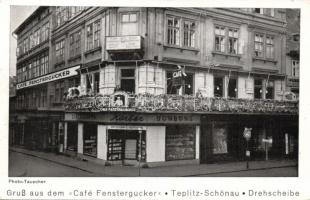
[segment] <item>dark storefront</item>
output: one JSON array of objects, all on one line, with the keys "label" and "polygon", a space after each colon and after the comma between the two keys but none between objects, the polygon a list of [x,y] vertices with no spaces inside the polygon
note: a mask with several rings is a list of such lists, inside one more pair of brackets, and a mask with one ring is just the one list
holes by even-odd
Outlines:
[{"label": "dark storefront", "polygon": [[201,121],[201,163],[209,163],[225,161],[241,161],[246,159],[246,152],[247,142],[243,135],[244,129],[247,128],[251,128],[251,137],[248,143],[248,149],[250,152],[249,160],[281,159],[286,158],[297,158],[298,146],[298,116],[292,115],[253,115],[245,114],[233,115],[227,114],[225,115],[219,114],[217,115],[203,115]]}]

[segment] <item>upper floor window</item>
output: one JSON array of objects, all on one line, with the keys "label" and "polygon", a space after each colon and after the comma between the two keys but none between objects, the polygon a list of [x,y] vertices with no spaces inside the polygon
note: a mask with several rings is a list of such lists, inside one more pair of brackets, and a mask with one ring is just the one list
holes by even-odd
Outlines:
[{"label": "upper floor window", "polygon": [[295,77],[299,77],[299,61],[297,60],[292,60],[291,64],[292,66],[292,76]]},{"label": "upper floor window", "polygon": [[63,6],[58,6],[56,9],[56,27],[61,25],[62,24],[66,21],[67,21],[67,7]]},{"label": "upper floor window", "polygon": [[49,23],[47,23],[43,25],[41,29],[41,42],[45,41],[49,39]]},{"label": "upper floor window", "polygon": [[271,36],[266,36],[266,58],[274,58],[274,38]]},{"label": "upper floor window", "polygon": [[100,47],[100,21],[97,21],[93,23],[88,25],[86,29],[87,30],[86,37],[86,49],[89,50],[99,47]]},{"label": "upper floor window", "polygon": [[225,52],[225,28],[223,27],[216,26],[215,29],[215,49],[216,51]]},{"label": "upper floor window", "polygon": [[81,32],[79,31],[70,35],[70,57],[77,56],[75,55],[80,55],[81,51]]},{"label": "upper floor window", "polygon": [[255,34],[254,44],[255,52],[255,56],[258,57],[262,57],[264,56],[263,52],[264,54],[263,48],[264,50],[264,35],[262,34]]},{"label": "upper floor window", "polygon": [[275,55],[274,41],[274,37],[272,36],[267,35],[258,33],[256,33],[254,39],[254,52],[256,57],[260,57],[265,58],[274,59]]},{"label": "upper floor window", "polygon": [[167,32],[167,43],[171,45],[180,45],[180,19],[175,17],[168,17],[167,22],[168,29]]},{"label": "upper floor window", "polygon": [[137,13],[123,13],[125,14],[121,14],[121,35],[138,35],[138,18]]},{"label": "upper floor window", "polygon": [[56,62],[63,61],[64,59],[64,47],[65,49],[64,44],[64,40],[65,42],[64,38],[63,40],[57,42],[55,46],[55,52],[56,58]]},{"label": "upper floor window", "polygon": [[237,54],[238,52],[238,40],[239,34],[237,29],[231,28],[227,28],[220,26],[216,26],[215,29],[215,51],[232,54]]},{"label": "upper floor window", "polygon": [[263,8],[254,8],[254,11],[255,13],[264,14],[264,12]]},{"label": "upper floor window", "polygon": [[178,17],[172,16],[168,16],[167,19],[167,34],[166,36],[168,45],[173,45],[187,47],[195,48],[196,46],[196,34],[197,25],[195,21]]},{"label": "upper floor window", "polygon": [[184,37],[183,35],[184,40],[183,42],[184,46],[189,47],[195,47],[195,32],[196,26],[195,22],[189,21],[184,21]]}]

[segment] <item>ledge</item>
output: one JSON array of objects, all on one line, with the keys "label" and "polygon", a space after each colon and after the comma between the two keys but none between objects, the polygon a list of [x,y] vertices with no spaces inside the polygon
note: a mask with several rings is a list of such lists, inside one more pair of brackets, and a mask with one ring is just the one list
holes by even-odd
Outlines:
[{"label": "ledge", "polygon": [[71,62],[78,59],[81,59],[81,54],[80,54],[73,56],[68,59],[68,62]]},{"label": "ledge", "polygon": [[170,48],[179,49],[182,53],[185,49],[185,51],[192,51],[196,53],[196,54],[199,53],[200,50],[197,48],[185,47],[181,46],[183,47],[174,45],[169,45],[165,44],[167,45],[163,45],[164,49]]},{"label": "ledge", "polygon": [[212,51],[212,54],[226,56],[226,58],[229,57],[237,57],[239,60],[241,58],[241,54],[232,54],[215,51]]},{"label": "ledge", "polygon": [[87,55],[93,53],[97,51],[99,51],[103,48],[101,46],[94,48],[86,51],[85,53],[84,51],[84,55]]},{"label": "ledge", "polygon": [[262,61],[265,63],[266,62],[271,62],[275,64],[278,62],[279,61],[277,61],[273,59],[267,58],[257,57],[253,57],[252,60],[255,61],[257,60]]}]

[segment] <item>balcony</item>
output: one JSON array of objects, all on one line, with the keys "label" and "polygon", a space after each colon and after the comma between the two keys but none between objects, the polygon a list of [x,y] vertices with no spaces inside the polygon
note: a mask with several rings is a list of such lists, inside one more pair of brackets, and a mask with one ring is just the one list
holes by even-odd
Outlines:
[{"label": "balcony", "polygon": [[[119,94],[115,95],[108,95],[110,96],[84,97],[77,97],[66,101],[65,106],[66,112],[113,112],[120,111],[124,112],[128,111],[135,112],[181,112],[210,113],[216,113],[220,112],[225,113],[235,113],[244,114],[248,113],[257,114],[261,113],[264,114],[298,114],[298,101],[285,101],[263,100],[235,99],[216,98],[202,97],[170,95],[157,95],[143,94],[133,95],[127,94],[122,97],[118,98]],[[121,101],[121,103],[117,103],[117,101]]]}]

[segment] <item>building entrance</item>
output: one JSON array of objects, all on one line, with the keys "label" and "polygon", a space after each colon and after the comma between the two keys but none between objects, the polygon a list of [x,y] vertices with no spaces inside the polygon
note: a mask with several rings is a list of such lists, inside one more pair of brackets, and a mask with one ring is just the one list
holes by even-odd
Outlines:
[{"label": "building entrance", "polygon": [[145,161],[146,156],[145,149],[145,131],[141,131],[139,134],[139,130],[116,130],[112,129],[114,130],[108,130],[108,160],[111,161],[120,161],[121,164],[130,165],[136,165],[139,160],[139,156],[141,153],[141,161]]}]

